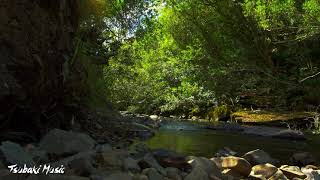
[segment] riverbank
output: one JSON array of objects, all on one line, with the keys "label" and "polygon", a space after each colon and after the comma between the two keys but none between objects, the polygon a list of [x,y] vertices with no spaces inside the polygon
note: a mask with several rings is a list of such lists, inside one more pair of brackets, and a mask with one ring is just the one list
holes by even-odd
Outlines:
[{"label": "riverbank", "polygon": [[[320,172],[318,164],[312,154],[307,152],[293,154],[286,164],[284,164],[264,151],[258,149],[242,154],[236,152],[229,148],[225,147],[218,151],[211,157],[206,157],[192,156],[171,151],[164,149],[150,149],[145,143],[139,143],[133,146],[120,148],[109,144],[101,144],[86,134],[54,129],[44,136],[40,142],[36,144],[30,144],[23,146],[10,141],[2,142],[0,148],[1,158],[0,169],[0,179],[55,180],[164,180],[203,180],[258,179],[291,179],[295,178],[306,179],[320,179]],[[45,164],[49,164],[53,167],[63,167],[63,175],[42,175],[25,174],[13,175],[5,166],[16,163],[18,167],[25,165],[31,167]]]}]

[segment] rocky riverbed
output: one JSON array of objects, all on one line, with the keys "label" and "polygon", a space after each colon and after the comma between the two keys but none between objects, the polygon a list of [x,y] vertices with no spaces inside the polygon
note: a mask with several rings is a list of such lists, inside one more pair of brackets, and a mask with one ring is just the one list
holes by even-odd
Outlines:
[{"label": "rocky riverbed", "polygon": [[[306,152],[293,154],[286,164],[280,164],[278,160],[272,157],[267,153],[262,150],[257,149],[241,155],[227,147],[220,149],[213,157],[200,157],[190,156],[172,151],[161,149],[152,150],[145,144],[139,143],[130,147],[121,148],[107,144],[101,144],[86,134],[75,132],[71,132],[58,129],[54,129],[44,136],[38,144],[28,144],[23,146],[9,141],[2,142],[0,149],[1,158],[0,169],[0,179],[7,180],[15,179],[18,180],[24,179],[31,180],[137,180],[189,180],[258,179],[320,179],[320,172],[319,167],[312,154]],[[59,174],[44,174],[40,175],[28,174],[14,174],[5,166],[16,165],[22,167],[26,164],[27,167],[38,167],[45,164],[55,167],[63,167],[63,173]]]}]

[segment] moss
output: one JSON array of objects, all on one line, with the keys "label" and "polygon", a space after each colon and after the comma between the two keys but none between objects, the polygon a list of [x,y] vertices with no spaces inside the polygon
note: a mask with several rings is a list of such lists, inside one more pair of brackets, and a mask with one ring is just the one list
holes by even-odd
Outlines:
[{"label": "moss", "polygon": [[237,111],[232,114],[232,119],[239,122],[263,122],[282,121],[287,121],[297,119],[303,119],[311,117],[314,117],[314,113],[308,112],[282,112],[264,111]]},{"label": "moss", "polygon": [[227,105],[220,105],[222,106],[218,106],[213,109],[214,110],[209,111],[208,116],[207,114],[207,119],[217,121],[221,121],[228,120],[230,117],[231,112]]}]

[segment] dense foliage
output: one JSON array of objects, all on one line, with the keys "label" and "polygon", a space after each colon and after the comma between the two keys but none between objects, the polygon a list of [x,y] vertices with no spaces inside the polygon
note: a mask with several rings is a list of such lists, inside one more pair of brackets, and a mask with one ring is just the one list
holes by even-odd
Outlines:
[{"label": "dense foliage", "polygon": [[117,55],[110,60],[104,71],[109,97],[121,110],[128,110],[138,112],[189,115],[205,115],[213,107],[218,104],[228,104],[234,107],[242,105],[267,108],[300,109],[305,109],[319,105],[320,99],[318,91],[320,85],[317,74],[319,70],[320,36],[320,5],[318,0],[297,1],[293,0],[247,0],[243,1],[187,0],[168,0],[159,2],[145,1],[153,5],[148,8],[150,14],[136,22],[131,34],[126,34],[122,40]]}]

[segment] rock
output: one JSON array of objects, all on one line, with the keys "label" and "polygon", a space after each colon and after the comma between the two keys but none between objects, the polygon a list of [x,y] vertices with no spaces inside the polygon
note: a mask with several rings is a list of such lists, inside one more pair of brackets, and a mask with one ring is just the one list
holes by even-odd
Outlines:
[{"label": "rock", "polygon": [[0,170],[6,169],[5,165],[0,161]]},{"label": "rock", "polygon": [[218,150],[216,154],[215,153],[215,157],[223,157],[234,156],[238,153],[232,150],[228,147],[223,147],[222,149]]},{"label": "rock", "polygon": [[0,179],[3,180],[23,180],[27,179],[25,177],[25,175],[19,174],[12,174],[8,171],[7,173],[0,174]]},{"label": "rock", "polygon": [[229,177],[230,177],[237,179],[241,179],[242,175],[241,175],[237,172],[231,169],[224,169],[222,172],[223,175]]},{"label": "rock", "polygon": [[267,180],[288,180],[288,178],[283,174],[281,170],[277,170],[276,173],[275,173]]},{"label": "rock", "polygon": [[103,180],[132,180],[132,178],[129,174],[125,173],[114,173],[110,175]]},{"label": "rock", "polygon": [[95,168],[93,167],[93,163],[91,159],[89,158],[79,158],[81,159],[76,159],[71,161],[69,164],[69,168],[71,168],[73,170],[74,174],[75,175],[88,177],[89,176],[95,172]]},{"label": "rock", "polygon": [[271,136],[271,137],[276,138],[284,139],[295,140],[306,140],[306,138],[302,132],[300,131],[288,129],[284,130],[282,130],[272,135]]},{"label": "rock", "polygon": [[159,116],[157,115],[150,115],[150,117],[149,115],[150,119],[155,120],[159,119]]},{"label": "rock", "polygon": [[25,164],[29,166],[35,165],[31,155],[26,152],[20,145],[9,141],[4,141],[6,142],[2,142],[2,144],[0,147],[0,153],[3,157],[6,162],[6,163],[11,165],[14,164],[19,164],[17,165],[22,166]]},{"label": "rock", "polygon": [[192,167],[192,172],[194,168],[195,169],[203,169],[206,173],[208,176],[213,175],[220,177],[221,177],[221,173],[219,168],[218,168],[214,162],[206,158],[202,157],[195,157],[191,156],[187,158],[191,160],[187,161],[190,163]]},{"label": "rock", "polygon": [[251,166],[249,162],[243,158],[231,156],[227,157],[225,157],[220,160],[222,160],[221,165],[222,168],[227,169],[231,169],[237,172],[241,175],[245,176],[245,177],[249,175],[251,171]]},{"label": "rock", "polygon": [[262,164],[253,166],[251,171],[250,173],[250,177],[260,178],[263,179],[263,178],[267,179],[273,176],[278,170],[279,169],[271,164],[267,163],[268,164]]},{"label": "rock", "polygon": [[209,159],[214,162],[219,169],[222,170],[223,169],[222,166],[222,158],[218,157],[217,159],[216,157],[214,158]]},{"label": "rock", "polygon": [[97,153],[101,153],[107,151],[111,151],[112,150],[112,146],[109,144],[100,144],[98,145],[97,145],[95,149],[96,149]]},{"label": "rock", "polygon": [[42,150],[38,150],[40,149],[31,144],[29,144],[24,147],[24,148],[27,153],[31,155],[31,156],[34,161],[34,162],[41,163],[48,162],[49,160],[48,156],[46,151]]},{"label": "rock", "polygon": [[159,164],[156,159],[155,159],[151,153],[149,153],[145,155],[143,159],[143,160],[147,165],[148,163],[148,166],[157,170],[160,174],[165,175],[166,175],[166,173],[165,169],[161,166]]},{"label": "rock", "polygon": [[148,176],[139,174],[139,175],[134,176],[133,179],[134,180],[149,180]]},{"label": "rock", "polygon": [[120,169],[122,166],[123,168],[123,162],[124,160],[128,155],[126,151],[118,150],[113,150],[111,151],[106,151],[102,153],[97,154],[98,164],[102,167],[108,169]]},{"label": "rock", "polygon": [[90,159],[88,160],[93,161],[95,158],[96,152],[92,150],[93,151],[81,152],[72,156],[70,156],[68,157],[53,163],[52,165],[55,166],[61,166],[59,165],[69,166],[72,161],[80,159]]},{"label": "rock", "polygon": [[284,175],[290,179],[297,178],[305,179],[307,176],[301,171],[299,167],[295,166],[282,165],[280,168],[280,169],[283,173]]},{"label": "rock", "polygon": [[161,166],[166,167],[174,167],[183,170],[191,169],[191,167],[186,158],[184,155],[172,151],[160,149],[152,152],[153,155],[157,160]]},{"label": "rock", "polygon": [[164,180],[164,177],[159,173],[158,172],[156,169],[152,168],[148,168],[143,170],[142,174],[147,176],[149,179],[150,180]]},{"label": "rock", "polygon": [[196,167],[192,169],[191,173],[187,175],[184,179],[185,180],[209,180],[209,176],[205,170],[200,167]]},{"label": "rock", "polygon": [[56,175],[33,175],[29,176],[26,180],[90,180],[89,178],[77,176],[72,176]]},{"label": "rock", "polygon": [[80,133],[70,132],[58,129],[53,129],[55,130],[52,130],[44,136],[39,145],[41,150],[45,150],[47,152],[51,154],[61,155],[68,154],[75,154],[81,152],[88,151],[94,148],[95,142],[91,137],[85,134]]},{"label": "rock", "polygon": [[290,159],[290,160],[293,164],[302,167],[300,166],[313,165],[316,163],[315,157],[310,153],[308,152],[303,152],[301,153],[297,153],[293,154],[293,155]]},{"label": "rock", "polygon": [[243,157],[245,159],[252,165],[266,164],[267,163],[274,164],[278,164],[278,161],[271,157],[269,154],[262,150],[258,149],[257,150],[251,151],[245,154]]},{"label": "rock", "polygon": [[166,170],[167,177],[172,180],[182,180],[182,177],[180,175],[180,170],[176,168],[172,167],[168,167],[164,170]]},{"label": "rock", "polygon": [[130,155],[136,158],[138,158],[143,157],[143,156],[151,151],[148,146],[144,143],[139,143],[135,145],[131,148],[130,153]]},{"label": "rock", "polygon": [[137,161],[129,157],[125,159],[124,158],[123,165],[125,170],[128,171],[135,173],[139,173],[141,170],[141,168],[139,166]]},{"label": "rock", "polygon": [[308,168],[301,168],[301,171],[307,176],[306,180],[320,180],[320,170],[315,170]]}]

